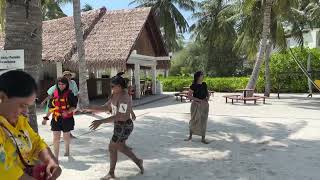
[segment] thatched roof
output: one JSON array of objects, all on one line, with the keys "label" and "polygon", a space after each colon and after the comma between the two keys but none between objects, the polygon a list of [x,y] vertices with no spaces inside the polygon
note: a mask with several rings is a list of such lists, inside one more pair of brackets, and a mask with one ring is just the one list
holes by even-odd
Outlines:
[{"label": "thatched roof", "polygon": [[[138,38],[145,24],[152,14],[151,12],[151,8],[135,8],[137,9],[122,10],[106,11],[96,10],[83,14],[82,20],[84,25],[84,29],[88,34],[84,36],[85,54],[88,69],[97,69],[115,67],[125,69],[127,60],[133,49],[136,41]],[[43,30],[43,61],[61,61],[69,68],[78,67],[76,65],[78,60],[75,43],[75,35],[73,27],[73,21],[72,16],[51,21],[44,22]],[[165,48],[161,37],[158,43],[162,44],[162,48]]]},{"label": "thatched roof", "polygon": [[[76,49],[76,43],[74,26],[73,17],[65,17],[63,18],[46,21],[43,22],[43,46],[42,59],[45,61],[58,61],[63,62],[67,61],[71,58],[74,53]],[[97,22],[105,13],[105,9],[95,10],[83,13],[81,18],[82,22],[82,26],[84,34],[88,34]]]}]

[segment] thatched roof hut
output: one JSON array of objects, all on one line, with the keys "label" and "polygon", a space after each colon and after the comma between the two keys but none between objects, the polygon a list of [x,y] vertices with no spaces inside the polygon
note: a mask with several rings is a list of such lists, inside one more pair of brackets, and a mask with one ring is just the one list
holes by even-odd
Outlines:
[{"label": "thatched roof hut", "polygon": [[[102,9],[90,11],[82,14],[82,19],[84,35],[85,57],[88,69],[99,69],[115,67],[119,69],[124,69],[128,66],[127,61],[133,50],[137,50],[138,55],[139,54],[157,57],[169,56],[165,48],[160,31],[155,22],[153,14],[150,8],[140,8],[125,10],[106,11],[103,7]],[[73,23],[73,17],[67,17],[43,22],[43,62],[62,62],[66,68],[76,70],[76,65],[78,60],[76,50],[76,44],[75,33]],[[168,68],[170,62],[166,60],[158,62],[158,68]]]}]

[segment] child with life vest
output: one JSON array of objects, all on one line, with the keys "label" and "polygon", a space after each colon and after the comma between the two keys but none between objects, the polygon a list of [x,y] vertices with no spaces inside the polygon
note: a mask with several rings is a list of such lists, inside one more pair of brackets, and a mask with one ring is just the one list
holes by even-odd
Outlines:
[{"label": "child with life vest", "polygon": [[53,135],[54,153],[58,160],[59,154],[59,147],[60,143],[61,131],[63,132],[63,136],[65,145],[65,156],[70,156],[70,142],[71,140],[70,133],[74,128],[74,124],[75,124],[74,120],[73,113],[77,106],[77,98],[72,92],[69,88],[69,83],[67,78],[63,77],[58,79],[57,84],[57,88],[54,92],[52,97],[49,103],[50,112],[52,112],[51,129],[53,131]]}]

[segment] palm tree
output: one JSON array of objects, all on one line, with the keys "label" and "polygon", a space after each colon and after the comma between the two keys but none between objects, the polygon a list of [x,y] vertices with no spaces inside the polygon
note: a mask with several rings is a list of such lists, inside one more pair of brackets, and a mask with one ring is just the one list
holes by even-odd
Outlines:
[{"label": "palm tree", "polygon": [[235,16],[237,12],[237,8],[234,7],[239,5],[237,3],[233,4],[229,4],[225,3],[225,0],[206,0],[199,3],[200,9],[201,11],[194,13],[192,17],[197,20],[196,23],[191,26],[189,30],[193,32],[193,36],[198,40],[200,40],[203,38],[207,42],[214,46],[217,46],[221,44],[230,39],[234,39],[237,35],[234,27],[236,23],[236,19],[230,20],[229,18]]},{"label": "palm tree", "polygon": [[85,4],[83,8],[82,7],[82,12],[84,12],[89,11],[95,9],[89,4]]},{"label": "palm tree", "polygon": [[[66,15],[62,10],[60,6],[66,3],[68,3],[68,1],[64,1],[48,0],[41,0],[42,10],[43,21],[44,20],[48,20],[55,19],[63,17],[66,17]],[[70,2],[72,1],[70,0],[69,0]]]},{"label": "palm tree", "polygon": [[[294,37],[298,41],[303,44],[303,33],[302,31],[308,22],[304,15],[298,10],[302,8],[296,0],[275,0],[272,7],[271,11],[270,30],[269,43],[266,49],[265,60],[269,60],[271,55],[270,50],[272,49],[283,50],[287,48],[286,39],[289,35]],[[262,37],[263,25],[263,20],[264,14],[263,8],[265,8],[265,1],[246,0],[242,5],[239,18],[240,23],[238,28],[239,36],[235,46],[238,52],[247,54],[250,59],[256,57],[258,50],[257,46],[260,42]],[[265,62],[266,69],[265,74],[265,80],[266,78],[265,87],[265,95],[268,96],[270,95],[271,82],[269,64],[268,62]]]},{"label": "palm tree", "polygon": [[170,51],[176,51],[178,46],[177,40],[178,38],[178,34],[182,34],[188,31],[189,26],[187,21],[181,13],[178,8],[189,11],[194,11],[197,3],[192,0],[134,0],[129,4],[138,4],[137,8],[138,7],[152,7],[155,14],[157,18],[163,34],[165,42]]},{"label": "palm tree", "polygon": [[246,88],[249,89],[255,89],[257,82],[260,70],[260,68],[263,62],[263,56],[266,50],[267,45],[267,41],[270,39],[271,23],[271,11],[273,3],[273,0],[266,0],[264,6],[263,25],[262,32],[261,36],[262,36],[260,45],[259,46],[259,51],[256,60],[254,68],[249,81]]},{"label": "palm tree", "polygon": [[[5,30],[5,43],[4,48],[5,50],[24,49],[25,71],[31,74],[37,81],[39,78],[39,72],[41,67],[42,51],[42,18],[41,13],[40,0],[32,0],[28,1],[22,0],[9,1],[1,0],[0,4],[2,4],[1,14],[5,17],[2,23],[6,23],[4,30]],[[33,129],[38,133],[37,119],[36,112],[36,108],[35,104],[29,108],[29,114],[30,124]]]},{"label": "palm tree", "polygon": [[87,106],[89,103],[87,84],[86,77],[87,79],[87,71],[85,59],[84,41],[83,38],[83,32],[81,24],[81,15],[80,0],[73,0],[73,10],[74,24],[76,36],[77,51],[78,55],[79,71],[79,84],[80,94],[79,92],[80,107]]},{"label": "palm tree", "polygon": [[222,76],[229,75],[235,70],[234,62],[239,62],[236,54],[233,50],[233,46],[237,37],[237,33],[235,27],[237,20],[237,18],[229,19],[237,14],[237,9],[238,3],[228,3],[224,0],[206,0],[199,3],[200,11],[193,14],[193,18],[197,20],[196,23],[191,26],[190,29],[193,33],[193,37],[195,37],[197,41],[203,41],[208,47],[208,51],[207,72],[212,75]]}]

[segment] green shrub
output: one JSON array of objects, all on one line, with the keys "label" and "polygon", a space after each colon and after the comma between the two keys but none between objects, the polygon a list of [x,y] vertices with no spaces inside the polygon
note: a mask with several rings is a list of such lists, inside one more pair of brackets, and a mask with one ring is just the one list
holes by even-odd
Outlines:
[{"label": "green shrub", "polygon": [[[205,81],[207,84],[209,89],[214,91],[221,92],[235,92],[237,88],[238,89],[242,89],[245,88],[247,83],[249,79],[248,77],[227,77],[225,78],[206,78]],[[165,91],[179,91],[183,90],[184,87],[188,87],[192,84],[192,80],[194,80],[190,77],[186,77],[170,76],[172,77],[164,78],[160,78],[161,83],[162,82],[164,92]],[[258,92],[262,92],[264,87],[263,88],[264,83],[263,82],[261,83],[259,82],[257,86],[257,90]]]},{"label": "green shrub", "polygon": [[[278,53],[274,53],[271,57],[270,64],[272,85],[271,92],[278,92],[278,86],[280,86],[280,92],[300,93],[308,91],[307,78],[299,68],[292,58],[292,54],[288,51]],[[237,89],[241,89],[246,87],[249,77],[229,77],[213,78],[207,77],[205,80],[208,85],[209,89],[219,92],[233,92]],[[305,68],[307,65],[307,60],[310,53],[312,56],[312,71],[319,71],[313,73],[313,79],[320,79],[320,49],[306,49],[296,48],[292,50],[293,52],[298,59],[303,65]],[[185,87],[189,87],[192,82],[192,77],[186,76],[173,76],[166,78],[160,78],[161,83],[162,81],[164,91],[181,91]],[[264,72],[265,68],[262,67],[259,79],[256,88],[256,92],[264,92]]]},{"label": "green shrub", "polygon": [[[280,87],[280,92],[285,92],[300,93],[307,92],[308,90],[307,78],[300,69],[293,59],[291,54],[289,50],[280,53],[276,53],[271,56],[270,65],[272,84],[272,92],[277,92],[279,85]],[[320,49],[313,49],[303,48],[305,49],[297,48],[292,49],[294,54],[297,58],[300,63],[306,68],[307,66],[307,62],[309,54],[311,54],[311,66],[313,71],[319,71],[320,71]],[[313,75],[313,79],[320,79],[320,72],[315,72]],[[261,77],[263,77],[264,71],[264,66],[261,72]]]}]

